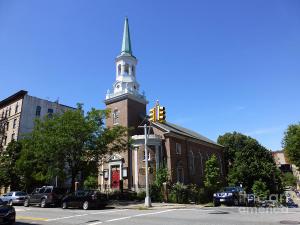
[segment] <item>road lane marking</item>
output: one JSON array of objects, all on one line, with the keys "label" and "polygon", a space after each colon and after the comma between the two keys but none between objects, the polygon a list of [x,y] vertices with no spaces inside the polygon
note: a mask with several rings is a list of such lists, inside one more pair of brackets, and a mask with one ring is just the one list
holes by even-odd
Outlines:
[{"label": "road lane marking", "polygon": [[40,221],[48,221],[48,219],[46,218],[30,217],[28,216],[16,216],[16,219],[21,220],[25,220]]},{"label": "road lane marking", "polygon": [[104,214],[118,212],[120,212],[128,210],[129,209],[124,209],[122,210],[103,211],[94,213],[84,214],[75,215],[63,217],[58,218],[48,219],[45,221],[55,221],[59,220],[68,219],[76,217],[88,216],[89,215]]},{"label": "road lane marking", "polygon": [[[107,223],[117,221],[129,219],[139,217],[151,215],[160,214],[168,212],[178,210],[176,209],[168,209],[170,210],[166,210],[157,212],[147,213],[139,214],[131,216],[122,217],[108,220],[104,221]],[[88,224],[91,225],[96,225],[101,223],[103,222],[97,222],[99,223]]]}]

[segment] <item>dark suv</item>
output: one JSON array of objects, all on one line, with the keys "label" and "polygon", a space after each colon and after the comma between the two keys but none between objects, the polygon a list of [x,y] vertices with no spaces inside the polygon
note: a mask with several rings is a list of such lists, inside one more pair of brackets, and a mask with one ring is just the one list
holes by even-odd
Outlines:
[{"label": "dark suv", "polygon": [[48,206],[51,205],[57,206],[61,204],[61,201],[64,196],[65,196],[66,192],[66,190],[61,188],[57,188],[52,186],[44,186],[41,188],[37,188],[26,198],[24,202],[24,206],[27,207],[30,205],[34,205],[32,204],[39,205],[43,208]]},{"label": "dark suv", "polygon": [[243,188],[239,187],[225,187],[221,192],[215,193],[214,192],[213,198],[214,206],[218,206],[223,203],[224,204],[229,205],[233,205],[238,206],[244,204],[246,204],[247,195]]}]

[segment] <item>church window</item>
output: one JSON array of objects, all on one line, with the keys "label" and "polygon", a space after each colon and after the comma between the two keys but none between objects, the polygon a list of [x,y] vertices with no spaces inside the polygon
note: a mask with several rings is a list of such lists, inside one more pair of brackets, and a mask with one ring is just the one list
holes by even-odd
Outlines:
[{"label": "church window", "polygon": [[118,75],[121,75],[121,64],[119,64],[118,67]]},{"label": "church window", "polygon": [[119,124],[119,110],[115,109],[117,110],[114,110],[113,115],[113,124],[116,125],[114,124]]},{"label": "church window", "polygon": [[194,155],[192,151],[190,151],[189,154],[188,158],[189,156],[189,166],[190,174],[194,174],[195,170],[195,162]]},{"label": "church window", "polygon": [[136,67],[132,66],[132,75],[135,76],[135,68]]},{"label": "church window", "polygon": [[184,172],[183,167],[181,162],[177,162],[176,169],[177,178],[177,182],[182,183],[184,183]]},{"label": "church window", "polygon": [[125,64],[124,72],[128,74],[129,72],[129,65],[127,64]]},{"label": "church window", "polygon": [[181,144],[180,143],[176,143],[176,153],[177,155],[181,155]]},{"label": "church window", "polygon": [[200,158],[200,169],[201,175],[204,175],[204,171],[203,158],[201,153],[199,153],[199,158],[200,156],[199,160]]}]

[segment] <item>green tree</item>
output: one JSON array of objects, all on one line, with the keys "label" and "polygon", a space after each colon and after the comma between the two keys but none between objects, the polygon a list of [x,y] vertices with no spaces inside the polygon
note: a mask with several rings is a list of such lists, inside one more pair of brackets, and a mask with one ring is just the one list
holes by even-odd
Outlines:
[{"label": "green tree", "polygon": [[295,124],[288,126],[287,130],[285,132],[284,137],[282,142],[284,150],[284,151],[291,162],[297,166],[299,169],[300,167],[300,123],[296,124]]},{"label": "green tree", "polygon": [[220,179],[220,169],[218,163],[217,157],[214,155],[213,155],[206,161],[205,166],[205,172],[204,185],[207,189],[209,194],[210,193],[211,194],[219,189],[221,184]]},{"label": "green tree", "polygon": [[270,192],[265,182],[264,182],[260,179],[261,180],[256,180],[253,185],[252,190],[254,194],[258,197],[263,200],[267,199],[268,195],[269,197]]},{"label": "green tree", "polygon": [[297,178],[292,174],[294,173],[289,172],[288,173],[284,173],[282,176],[282,181],[284,186],[296,186],[297,180]]},{"label": "green tree", "polygon": [[8,145],[5,151],[0,152],[0,183],[5,186],[9,186],[13,190],[18,190],[20,187],[20,173],[16,165],[17,161],[20,157],[22,146],[20,142],[12,141],[8,144]]},{"label": "green tree", "polygon": [[87,166],[85,165],[91,161],[100,163],[104,156],[113,152],[124,150],[128,147],[129,141],[127,137],[127,129],[120,126],[115,126],[111,128],[106,128],[103,121],[108,114],[107,110],[99,110],[93,109],[85,116],[82,109],[82,105],[78,105],[78,110],[69,110],[60,115],[53,115],[53,117],[47,117],[36,121],[33,131],[25,138],[22,153],[18,165],[21,170],[24,171],[24,181],[29,187],[32,180],[39,182],[46,183],[52,182],[56,176],[62,183],[67,178],[71,178],[72,190],[79,173]]},{"label": "green tree", "polygon": [[276,166],[272,156],[271,152],[259,144],[258,141],[250,137],[236,132],[231,133],[227,133],[219,137],[217,142],[225,147],[225,156],[228,163],[227,167],[228,173],[228,177],[227,177],[229,185],[236,185],[243,184],[246,191],[250,192],[253,185],[255,181],[262,180],[266,183],[268,189],[273,193],[277,193],[281,189],[282,185],[281,186],[280,172]]}]

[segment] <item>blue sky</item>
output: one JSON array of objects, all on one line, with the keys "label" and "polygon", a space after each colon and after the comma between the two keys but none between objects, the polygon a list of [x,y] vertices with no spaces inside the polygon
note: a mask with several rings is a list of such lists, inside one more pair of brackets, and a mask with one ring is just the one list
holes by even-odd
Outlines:
[{"label": "blue sky", "polygon": [[137,69],[137,78],[149,101],[148,109],[158,99],[167,109],[167,120],[194,130],[214,140],[220,135],[226,132],[238,131],[249,135],[257,139],[266,147],[273,150],[280,149],[284,130],[289,124],[299,122],[300,111],[300,0],[225,0],[146,1],[134,0],[130,1],[86,0],[0,0],[0,100],[21,89],[28,90],[30,95],[53,100],[59,99],[61,103],[73,106],[78,102],[84,102],[86,110],[91,107],[104,108],[103,102],[107,89],[112,87],[115,76],[114,58],[120,53],[124,17],[129,16],[133,51],[139,62]]}]

